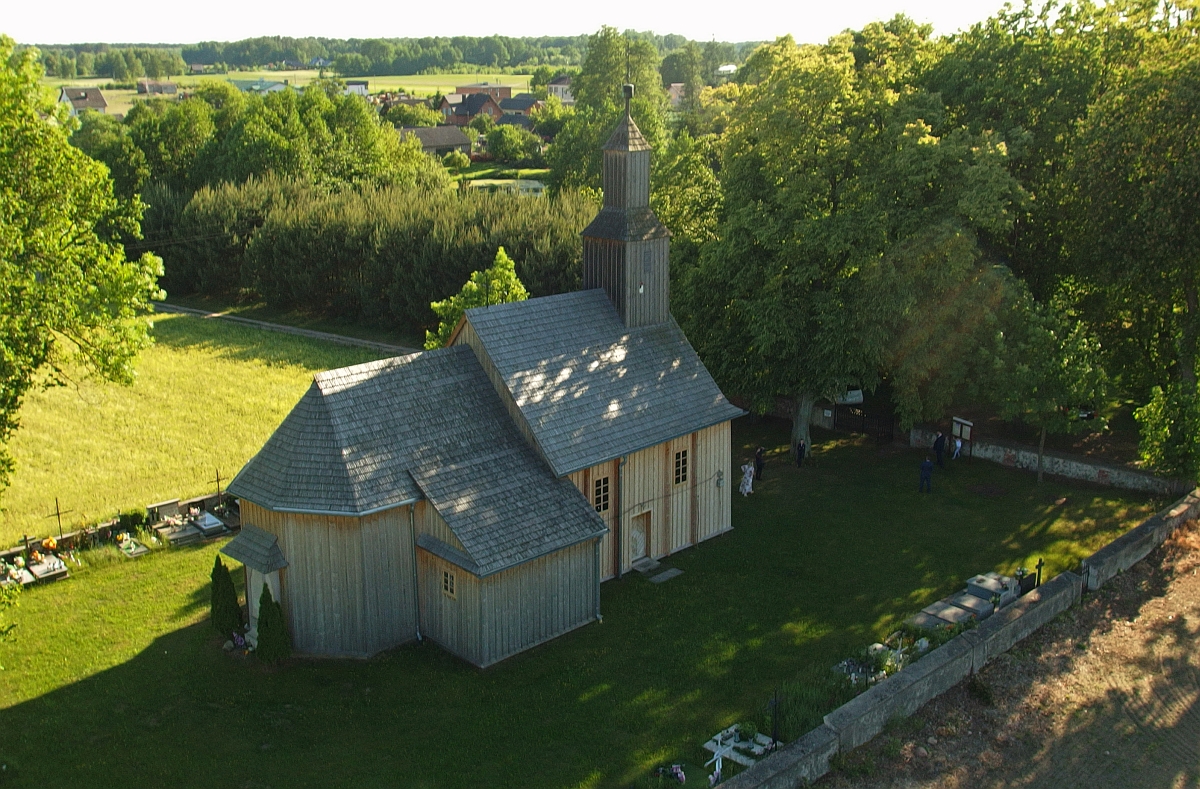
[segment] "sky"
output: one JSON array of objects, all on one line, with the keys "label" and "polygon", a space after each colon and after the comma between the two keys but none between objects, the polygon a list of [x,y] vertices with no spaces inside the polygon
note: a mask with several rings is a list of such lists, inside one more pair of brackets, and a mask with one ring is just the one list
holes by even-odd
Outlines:
[{"label": "sky", "polygon": [[166,3],[148,0],[59,0],[49,9],[36,2],[0,1],[0,31],[25,44],[112,43],[191,43],[207,40],[229,41],[265,35],[373,38],[500,34],[511,36],[571,35],[591,33],[606,24],[621,29],[651,30],[659,34],[678,33],[692,39],[736,42],[770,40],[790,32],[799,42],[823,42],[832,34],[903,12],[918,21],[932,23],[937,33],[952,33],[993,15],[1003,4],[1003,0],[841,0],[774,2],[751,0],[623,3],[538,0],[504,3],[462,0],[452,4],[363,0],[345,6],[312,0],[247,4],[233,0],[209,0],[203,3]]}]

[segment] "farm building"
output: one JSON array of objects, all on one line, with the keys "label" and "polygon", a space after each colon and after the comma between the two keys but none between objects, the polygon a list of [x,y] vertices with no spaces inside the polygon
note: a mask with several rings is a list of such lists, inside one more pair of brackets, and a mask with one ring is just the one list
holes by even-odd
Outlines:
[{"label": "farm building", "polygon": [[281,601],[296,650],[307,654],[365,656],[423,636],[475,665],[486,666],[599,618],[601,582],[627,572],[639,558],[666,556],[730,529],[730,421],[743,413],[726,400],[669,313],[669,234],[649,208],[649,146],[627,114],[604,147],[604,206],[584,234],[584,290],[466,311],[448,347],[322,373],[272,436],[228,488],[240,501],[244,531],[223,550],[246,564],[248,599],[256,600],[264,583]]},{"label": "farm building", "polygon": [[439,156],[443,156],[452,151],[457,150],[469,155],[471,150],[471,141],[458,126],[438,126],[436,127],[404,127],[398,130],[401,138],[410,137],[416,137],[420,142],[424,153]]},{"label": "farm building", "polygon": [[87,88],[61,87],[59,97],[59,102],[70,106],[70,116],[76,116],[80,113],[88,110],[105,113],[107,108],[107,102],[99,88]]}]

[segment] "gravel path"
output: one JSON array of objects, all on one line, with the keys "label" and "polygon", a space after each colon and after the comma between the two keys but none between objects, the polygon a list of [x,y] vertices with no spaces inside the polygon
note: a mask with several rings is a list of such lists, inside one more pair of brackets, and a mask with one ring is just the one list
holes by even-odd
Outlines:
[{"label": "gravel path", "polygon": [[1001,787],[1130,787],[1165,788],[1200,787],[1200,529],[1192,522],[1147,559],[985,669],[973,688],[964,683],[846,759],[839,771],[820,782],[828,787],[906,787],[935,789]]},{"label": "gravel path", "polygon": [[368,348],[389,355],[396,356],[416,353],[419,349],[391,345],[368,340],[251,319],[223,313],[219,313],[160,302],[156,302],[154,306],[157,312],[170,313],[180,313],[252,326],[261,329],[311,338],[339,344]]}]

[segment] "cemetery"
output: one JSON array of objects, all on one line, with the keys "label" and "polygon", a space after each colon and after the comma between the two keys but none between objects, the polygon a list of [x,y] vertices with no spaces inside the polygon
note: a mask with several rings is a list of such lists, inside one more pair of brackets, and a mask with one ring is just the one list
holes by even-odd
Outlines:
[{"label": "cemetery", "polygon": [[[716,750],[722,750],[726,779],[753,763],[771,764],[772,693],[811,666],[825,672],[874,642],[884,645],[925,607],[959,595],[974,576],[993,571],[1012,578],[1042,557],[1044,578],[1072,567],[1156,509],[1146,495],[1051,480],[1038,487],[1029,473],[986,462],[949,467],[938,479],[939,495],[922,499],[916,491],[914,452],[878,446],[869,439],[814,429],[815,463],[800,470],[787,460],[787,424],[772,419],[743,419],[733,427],[734,461],[766,446],[767,472],[750,497],[734,496],[733,532],[663,560],[645,575],[635,572],[602,586],[603,624],[579,630],[480,673],[430,643],[405,645],[368,661],[298,659],[269,670],[237,650],[227,653],[208,622],[208,572],[226,537],[163,547],[159,531],[143,531],[136,539],[156,548],[135,561],[90,562],[87,550],[68,581],[27,590],[15,612],[19,628],[39,636],[14,643],[1,663],[26,678],[19,686],[0,682],[0,725],[20,733],[2,757],[22,766],[35,758],[37,743],[61,730],[105,732],[62,745],[73,782],[162,779],[183,787],[246,774],[225,765],[249,746],[255,755],[249,774],[304,779],[284,753],[298,747],[313,749],[341,775],[371,783],[399,768],[416,777],[454,774],[464,787],[498,775],[500,783],[574,784],[602,765],[596,786],[640,785],[660,767],[683,764],[690,784],[713,773]],[[224,733],[196,770],[182,767],[198,758],[193,748],[173,738],[159,741],[146,764],[72,758],[101,744],[161,731],[165,721],[193,730]],[[382,755],[368,745],[380,730],[419,745],[414,752]],[[106,611],[120,607],[121,617],[91,617],[80,610],[84,600]],[[166,504],[167,517],[186,521],[192,507]],[[756,735],[743,740],[730,728],[755,723]],[[971,493],[981,485],[1005,490],[1000,497]],[[922,658],[915,656],[896,676],[912,672]],[[243,605],[242,572],[232,573]],[[806,731],[781,732],[786,744]],[[427,720],[418,710],[443,710]],[[1001,607],[1000,619],[1021,603]],[[549,746],[529,751],[530,739]]]}]

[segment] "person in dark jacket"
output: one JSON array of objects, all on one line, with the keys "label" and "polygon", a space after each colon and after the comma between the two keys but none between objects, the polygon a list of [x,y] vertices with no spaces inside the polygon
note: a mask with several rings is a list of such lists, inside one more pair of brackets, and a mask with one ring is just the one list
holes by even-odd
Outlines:
[{"label": "person in dark jacket", "polygon": [[804,458],[806,453],[806,447],[805,442],[802,438],[796,443],[795,452],[797,467],[802,467]]},{"label": "person in dark jacket", "polygon": [[946,444],[946,438],[944,434],[938,431],[933,446],[937,459],[937,465],[940,467],[944,467],[944,456]]},{"label": "person in dark jacket", "polygon": [[765,449],[761,446],[756,449],[754,458],[755,474],[756,481],[761,481],[763,478],[763,474],[765,463],[764,455]]},{"label": "person in dark jacket", "polygon": [[931,482],[934,466],[931,459],[928,455],[920,466],[920,473],[919,492],[927,492],[931,493]]}]

